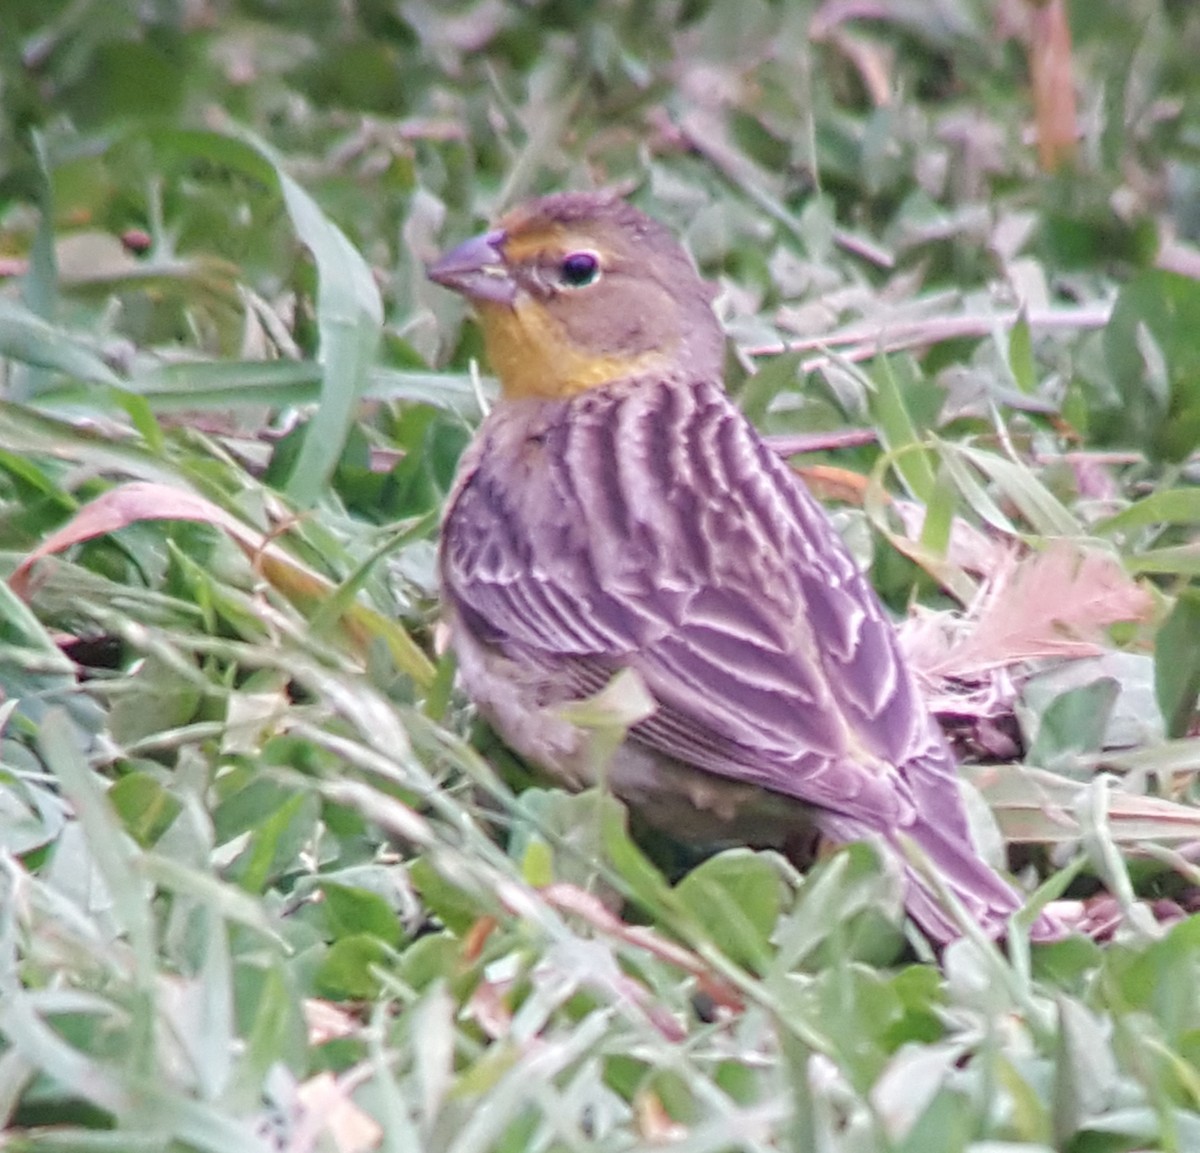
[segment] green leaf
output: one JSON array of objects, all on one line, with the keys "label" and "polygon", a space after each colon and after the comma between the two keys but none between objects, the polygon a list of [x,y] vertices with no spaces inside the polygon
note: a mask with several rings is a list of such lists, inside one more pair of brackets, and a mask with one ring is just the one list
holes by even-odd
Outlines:
[{"label": "green leaf", "polygon": [[283,801],[275,810],[258,811],[247,847],[239,857],[235,870],[240,884],[249,892],[262,892],[281,872],[292,868],[296,853],[311,838],[320,814],[320,799],[314,793],[282,791]]},{"label": "green leaf", "polygon": [[[47,389],[39,397],[40,403],[68,409],[83,406],[107,411],[122,406],[124,395],[133,394],[144,400],[154,412],[235,409],[254,406],[308,405],[321,399],[324,374],[321,364],[315,361],[260,361],[222,360],[218,361],[190,361],[137,368],[129,380],[121,382],[123,391],[86,389],[65,386]],[[371,368],[364,398],[423,403],[472,417],[479,413],[479,399],[471,377],[465,374],[421,372],[376,365]],[[484,396],[495,390],[492,381],[485,384]]]},{"label": "green leaf", "polygon": [[1150,550],[1126,557],[1125,563],[1128,570],[1135,575],[1140,573],[1183,576],[1193,578],[1200,578],[1200,544],[1187,544]]},{"label": "green leaf", "polygon": [[1200,487],[1158,489],[1119,512],[1096,523],[1092,528],[1094,532],[1106,535],[1125,533],[1135,529],[1162,524],[1200,524]]},{"label": "green leaf", "polygon": [[920,381],[916,368],[908,358],[881,357],[871,374],[873,387],[869,395],[871,414],[879,430],[882,441],[894,458],[894,465],[913,497],[924,503],[932,498],[936,483],[934,464],[912,417],[906,397],[907,391],[914,389]]},{"label": "green leaf", "polygon": [[1092,1117],[1104,1111],[1110,1105],[1120,1075],[1106,1032],[1094,1015],[1076,1000],[1063,996],[1058,1000],[1059,1022],[1053,1101],[1053,1122],[1057,1147],[1065,1147],[1072,1136]]},{"label": "green leaf", "polygon": [[[1098,677],[1089,683],[1061,693],[1054,698],[1037,719],[1035,738],[1026,758],[1028,762],[1044,769],[1068,774],[1079,767],[1082,755],[1097,752],[1102,748],[1110,717],[1120,692],[1120,685],[1111,677]],[[1092,773],[1091,765],[1084,763],[1083,776],[1088,779]]]},{"label": "green leaf", "polygon": [[427,933],[417,938],[401,955],[398,965],[398,977],[414,990],[421,992],[429,986],[446,979],[447,975],[463,967],[462,942],[449,931]]},{"label": "green leaf", "polygon": [[626,888],[626,895],[639,903],[646,912],[663,916],[669,924],[672,918],[681,916],[690,921],[681,902],[655,866],[629,835],[626,812],[623,805],[605,805],[601,810],[601,840],[605,860]]},{"label": "green leaf", "polygon": [[58,305],[58,282],[59,272],[54,245],[55,221],[55,205],[51,149],[46,136],[43,132],[35,130],[31,135],[37,170],[37,195],[40,220],[32,244],[29,269],[24,279],[23,294],[31,315],[49,320],[54,316]]},{"label": "green leaf", "polygon": [[1023,463],[967,445],[954,445],[940,441],[941,448],[949,465],[958,456],[990,480],[1000,494],[1015,504],[1035,532],[1044,536],[1080,536],[1083,528],[1079,521],[1046,486],[1030,467]]},{"label": "green leaf", "polygon": [[324,896],[325,919],[329,930],[335,937],[340,938],[356,934],[369,934],[392,946],[399,944],[403,933],[401,922],[395,911],[385,899],[377,894],[361,888],[322,881],[319,887]]},{"label": "green leaf", "polygon": [[774,934],[777,950],[772,969],[785,974],[800,968],[818,970],[822,963],[841,965],[852,957],[881,961],[894,957],[899,938],[897,928],[902,916],[898,877],[884,869],[875,847],[865,842],[848,845],[815,867],[806,877],[794,908],[784,914]]},{"label": "green leaf", "polygon": [[796,390],[801,353],[785,353],[768,359],[746,380],[738,394],[738,404],[748,419],[758,427],[762,427],[769,408],[781,392]]},{"label": "green leaf", "polygon": [[286,486],[289,497],[302,507],[313,505],[335,469],[360,400],[365,393],[381,336],[383,305],[371,269],[343,233],[285,170],[266,143],[250,141],[273,167],[296,233],[313,256],[318,274],[317,319],[321,373],[321,399],[316,413],[306,428],[303,444]]},{"label": "green leaf", "polygon": [[291,976],[290,969],[279,956],[259,957],[256,964],[241,964],[235,972],[237,1001],[245,1053],[239,1072],[249,1085],[257,1084],[277,1064],[299,1074],[307,1071],[306,1029],[300,997]]},{"label": "green leaf", "polygon": [[1112,982],[1124,1008],[1142,1012],[1161,1029],[1163,1038],[1171,1045],[1180,1046],[1191,1033],[1200,1027],[1200,1006],[1193,995],[1195,980],[1195,965],[1200,952],[1200,918],[1191,917],[1179,922],[1162,938],[1139,950],[1121,949],[1106,957],[1105,978]]},{"label": "green leaf", "polygon": [[76,379],[118,388],[124,383],[89,343],[73,333],[50,323],[15,302],[0,299],[0,357],[55,371]]},{"label": "green leaf", "polygon": [[535,788],[524,789],[519,798],[508,841],[508,854],[521,863],[522,873],[530,884],[541,885],[556,881],[571,883],[592,890],[597,883],[603,857],[603,811],[612,809],[613,820],[624,820],[624,808],[612,794],[598,789],[590,789],[580,793],[567,793],[560,789]]},{"label": "green leaf", "polygon": [[463,936],[480,917],[496,913],[496,906],[490,906],[474,894],[446,879],[425,856],[413,861],[409,868],[410,878],[425,905],[454,935]]},{"label": "green leaf", "polygon": [[339,938],[330,948],[315,975],[315,986],[318,994],[336,999],[369,999],[378,996],[380,989],[380,978],[373,970],[388,963],[392,955],[387,946],[371,933],[358,933]]},{"label": "green leaf", "polygon": [[767,858],[748,849],[732,849],[710,858],[688,873],[675,887],[676,893],[721,950],[735,962],[759,972],[765,971],[773,954],[769,941],[781,911],[781,879],[777,867]]},{"label": "green leaf", "polygon": [[1200,588],[1188,588],[1180,594],[1173,609],[1158,630],[1155,640],[1155,690],[1169,738],[1183,737],[1189,732],[1200,702]]},{"label": "green leaf", "polygon": [[941,560],[946,559],[958,503],[958,489],[943,460],[937,470],[935,484],[928,496],[920,539],[920,547]]},{"label": "green leaf", "polygon": [[1105,348],[1112,377],[1123,398],[1123,438],[1146,449],[1152,456],[1173,461],[1185,459],[1200,443],[1200,346],[1195,337],[1200,328],[1200,283],[1186,275],[1155,269],[1141,273],[1121,289],[1105,332]]},{"label": "green leaf", "polygon": [[1032,336],[1025,310],[1023,309],[1009,334],[1008,361],[1013,377],[1021,391],[1029,395],[1034,395],[1037,391],[1037,373],[1033,350]]},{"label": "green leaf", "polygon": [[175,820],[182,808],[180,800],[163,788],[159,781],[147,773],[135,772],[122,777],[109,791],[108,797],[129,833],[143,849],[154,845]]},{"label": "green leaf", "polygon": [[129,939],[135,977],[128,1033],[126,1038],[128,1069],[136,1075],[147,1075],[157,1066],[153,999],[156,970],[156,935],[150,900],[150,888],[138,871],[139,852],[125,833],[111,805],[79,749],[79,734],[65,712],[55,709],[48,711],[38,731],[38,746],[50,770],[58,780],[75,811],[86,838],[88,853],[105,885],[118,924]]},{"label": "green leaf", "polygon": [[110,712],[110,730],[114,739],[126,748],[142,740],[184,724],[195,717],[205,694],[193,677],[156,655],[152,655],[125,681],[125,690],[114,703]]}]

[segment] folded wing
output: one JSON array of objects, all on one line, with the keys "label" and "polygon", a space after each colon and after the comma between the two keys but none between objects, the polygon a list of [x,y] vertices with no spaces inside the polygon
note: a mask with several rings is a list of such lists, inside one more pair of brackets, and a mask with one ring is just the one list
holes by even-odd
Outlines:
[{"label": "folded wing", "polygon": [[[660,706],[632,735],[657,751],[727,777],[752,782],[882,831],[911,825],[922,803],[944,810],[951,835],[966,835],[960,804],[944,794],[955,770],[900,658],[891,624],[825,516],[791,471],[769,451],[716,385],[668,385],[580,397],[569,419],[549,416],[526,442],[494,444],[457,495],[442,564],[445,582],[476,636],[580,695],[597,690],[621,667],[636,668]],[[519,469],[538,469],[542,475],[513,483]]]}]

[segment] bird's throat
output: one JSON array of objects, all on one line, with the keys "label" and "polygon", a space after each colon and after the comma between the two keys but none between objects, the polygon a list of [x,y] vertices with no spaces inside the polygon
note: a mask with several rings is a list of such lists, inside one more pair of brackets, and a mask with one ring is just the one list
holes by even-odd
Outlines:
[{"label": "bird's throat", "polygon": [[561,399],[623,379],[651,373],[666,366],[667,358],[662,352],[654,351],[628,355],[598,352],[579,347],[539,303],[522,299],[512,306],[477,301],[489,361],[506,399]]}]

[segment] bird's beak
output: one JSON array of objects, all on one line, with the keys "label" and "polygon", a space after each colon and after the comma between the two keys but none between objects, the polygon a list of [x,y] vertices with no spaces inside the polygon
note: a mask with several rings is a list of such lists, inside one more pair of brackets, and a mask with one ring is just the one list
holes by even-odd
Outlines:
[{"label": "bird's beak", "polygon": [[446,253],[427,268],[427,276],[436,283],[462,294],[473,301],[483,301],[511,305],[515,299],[517,288],[504,257],[503,246],[506,236],[504,230],[493,230],[466,241]]}]

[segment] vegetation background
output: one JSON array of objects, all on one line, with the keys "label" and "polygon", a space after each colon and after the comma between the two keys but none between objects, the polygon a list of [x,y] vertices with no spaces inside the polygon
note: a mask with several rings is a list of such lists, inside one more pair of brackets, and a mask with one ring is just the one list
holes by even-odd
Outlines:
[{"label": "vegetation background", "polygon": [[[1200,8],[1186,0],[738,0],[471,0],[3,0],[0,15],[0,817],[0,1113],[5,1148],[73,1150],[752,1150],[1016,1153],[1200,1149],[1200,942],[1197,694],[1200,689]],[[731,849],[686,872],[671,845],[631,839],[614,801],[542,789],[474,723],[436,646],[435,536],[441,502],[491,386],[473,367],[479,339],[456,300],[425,282],[422,263],[527,193],[613,185],[677,229],[719,292],[737,400],[809,477],[904,625],[905,642],[963,756],[983,839],[1077,927],[1071,940],[1030,950],[1018,924],[1006,953],[969,934],[939,960],[904,934],[896,884],[867,844],[840,849],[802,879],[772,855]],[[585,710],[600,742],[619,734],[630,703],[618,688]]]}]

